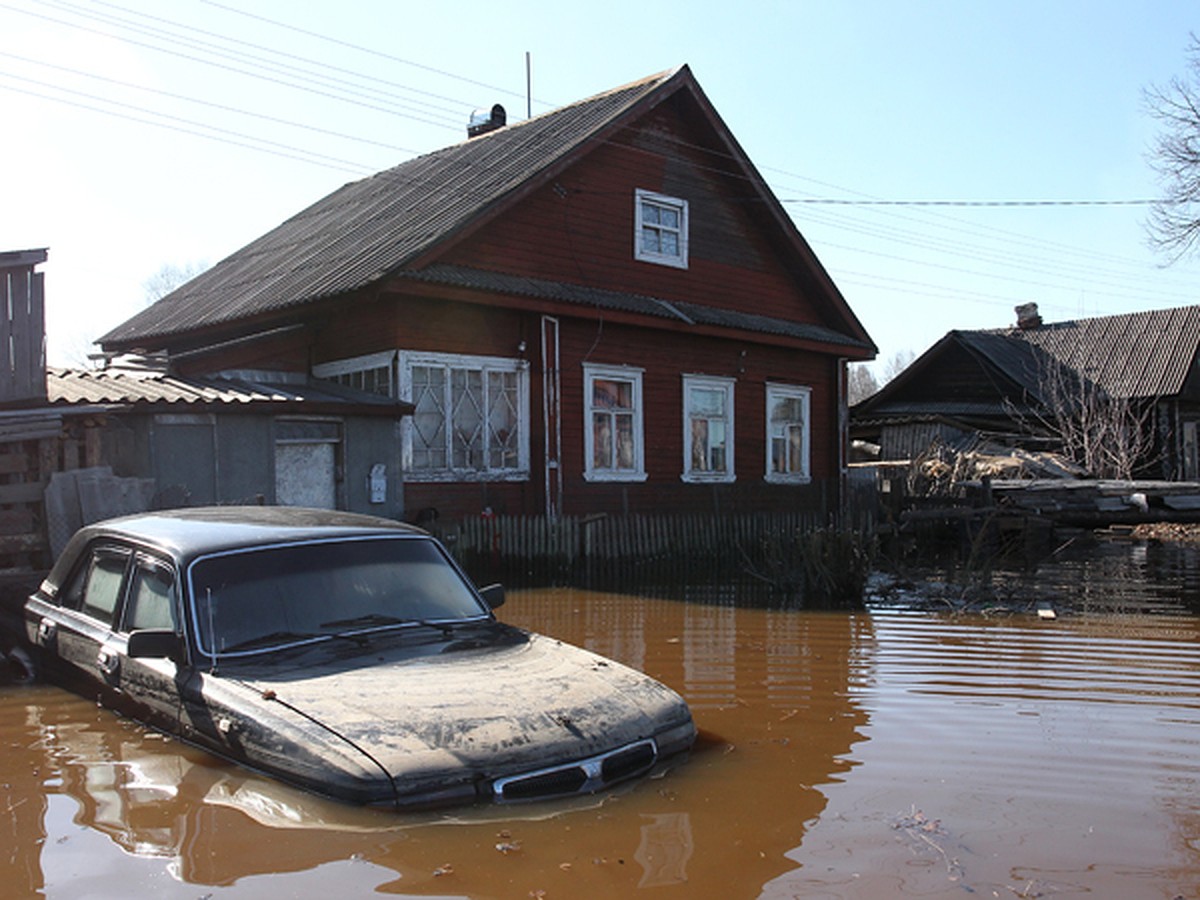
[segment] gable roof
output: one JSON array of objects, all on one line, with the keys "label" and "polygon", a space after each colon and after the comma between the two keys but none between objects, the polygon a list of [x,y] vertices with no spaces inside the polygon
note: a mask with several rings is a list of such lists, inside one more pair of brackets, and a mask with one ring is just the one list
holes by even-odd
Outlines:
[{"label": "gable roof", "polygon": [[[1048,366],[1060,366],[1070,377],[1083,379],[1112,397],[1126,399],[1173,397],[1182,393],[1200,352],[1200,304],[1184,307],[1057,322],[1034,327],[950,332],[882,389],[854,407],[855,417],[866,420],[883,416],[984,412],[979,402],[959,403],[952,397],[917,396],[910,386],[924,373],[932,371],[953,346],[965,348],[993,373],[1032,399],[1041,400]],[[992,413],[1004,412],[999,397],[995,403],[985,404]]]},{"label": "gable roof", "polygon": [[360,181],[349,183],[276,227],[100,338],[105,350],[147,349],[177,335],[267,315],[360,289],[401,272],[418,270],[455,237],[504,211],[632,119],[683,90],[697,103],[727,151],[748,177],[770,215],[787,236],[799,265],[831,301],[837,330],[851,345],[874,352],[874,345],[803,238],[701,91],[687,66],[683,66],[413,159]]}]

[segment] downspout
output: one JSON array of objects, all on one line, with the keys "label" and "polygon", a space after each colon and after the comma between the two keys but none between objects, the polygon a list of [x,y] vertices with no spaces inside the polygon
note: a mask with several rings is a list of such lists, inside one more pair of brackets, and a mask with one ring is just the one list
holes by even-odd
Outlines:
[{"label": "downspout", "polygon": [[849,454],[848,421],[848,358],[839,356],[836,363],[837,405],[838,414],[837,445],[838,488],[838,525],[843,528],[849,520],[848,499],[848,458]]}]

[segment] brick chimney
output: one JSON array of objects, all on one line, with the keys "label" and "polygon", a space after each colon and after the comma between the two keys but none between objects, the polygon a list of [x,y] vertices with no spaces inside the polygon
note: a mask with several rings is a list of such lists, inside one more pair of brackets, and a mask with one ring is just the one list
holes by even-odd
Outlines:
[{"label": "brick chimney", "polygon": [[1031,330],[1039,327],[1044,323],[1038,311],[1038,305],[1035,303],[1026,303],[1015,307],[1015,311],[1017,315],[1017,327],[1022,330]]}]

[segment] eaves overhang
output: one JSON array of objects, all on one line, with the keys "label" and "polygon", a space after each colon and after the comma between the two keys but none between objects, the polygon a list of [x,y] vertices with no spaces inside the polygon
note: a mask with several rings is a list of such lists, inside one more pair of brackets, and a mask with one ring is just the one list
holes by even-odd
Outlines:
[{"label": "eaves overhang", "polygon": [[476,295],[479,302],[487,302],[488,297],[523,298],[532,301],[576,307],[581,313],[589,309],[612,314],[624,314],[668,327],[729,338],[750,335],[767,342],[798,342],[821,347],[851,359],[870,359],[876,351],[873,344],[822,325],[742,312],[642,294],[598,288],[565,282],[512,275],[455,265],[437,264],[418,271],[396,273],[390,285],[395,290],[405,290],[407,286],[430,285],[456,289]]}]

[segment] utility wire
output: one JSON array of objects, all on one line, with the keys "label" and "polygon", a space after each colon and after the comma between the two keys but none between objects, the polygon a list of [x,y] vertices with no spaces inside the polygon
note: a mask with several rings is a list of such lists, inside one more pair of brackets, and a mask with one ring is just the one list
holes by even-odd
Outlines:
[{"label": "utility wire", "polygon": [[422,64],[366,47],[345,41],[252,13],[212,0],[199,0],[207,5],[263,22],[284,29],[346,48],[416,68],[420,70],[519,98],[525,100],[525,95],[511,90],[461,76],[451,72]]},{"label": "utility wire", "polygon": [[1086,199],[1064,200],[937,200],[909,199],[905,200],[871,199],[853,199],[813,197],[809,198],[790,198],[779,201],[785,204],[803,204],[849,206],[951,207],[1062,207],[1093,206],[1144,206],[1164,202],[1160,200],[1148,199]]},{"label": "utility wire", "polygon": [[[135,10],[102,0],[92,0],[96,4],[180,29],[186,32],[192,32],[214,38],[226,43],[248,48],[330,71],[352,76],[356,79],[377,83],[391,89],[397,89],[435,99],[443,103],[450,103],[456,108],[464,105],[463,101],[367,74],[265,46]],[[92,18],[99,18],[84,12],[78,5],[58,0],[58,6]],[[439,112],[447,112],[447,107],[421,101],[416,101]],[[120,22],[129,20],[115,19]]]},{"label": "utility wire", "polygon": [[[1049,200],[1041,201],[993,201],[933,200],[886,200],[874,198],[864,198],[860,199],[819,197],[799,198],[794,197],[779,201],[783,204],[814,209],[821,206],[830,207],[997,207],[1009,206],[1014,207],[1096,206],[1123,206],[1144,205],[1154,202],[1146,200],[1112,200],[1106,201],[1098,200],[1078,201]],[[363,166],[333,157],[320,157],[294,147],[288,147],[277,142],[265,141],[225,129],[213,129],[224,133],[227,137],[223,138],[207,133],[191,130],[191,127],[205,129],[209,130],[210,126],[177,117],[163,116],[178,122],[191,126],[187,129],[177,129],[186,133],[234,144],[238,146],[261,151],[275,153],[319,165],[328,165],[332,168],[361,173],[372,171],[371,167]],[[271,24],[319,38],[360,51],[383,57],[465,82],[488,87],[494,90],[503,90],[447,72],[418,64],[382,53],[310,32],[272,20],[239,11],[211,0],[202,0],[209,5],[265,21]],[[878,239],[908,244],[918,249],[934,252],[961,252],[954,249],[956,247],[971,247],[970,243],[950,242],[947,247],[944,241],[939,243],[921,235],[913,236],[912,232],[896,229],[889,230],[876,228],[874,236]],[[704,152],[715,163],[723,161],[737,161],[728,153],[708,147],[690,144],[678,140],[675,145],[680,149],[688,148]],[[156,125],[160,127],[170,128],[173,126],[160,122],[153,122],[108,110],[104,110],[71,101],[65,101],[60,98],[47,98],[95,109],[110,115],[118,115],[133,121]],[[726,178],[741,178],[745,180],[752,180],[740,172],[731,172],[728,165],[724,166],[714,165],[708,168]],[[1044,242],[1018,236],[1013,236],[1018,241],[1040,249],[1044,248]],[[936,267],[936,265],[923,260],[916,260],[898,256],[890,256],[889,258],[903,260],[915,265]],[[1035,260],[1035,265],[1025,265],[1024,269],[1036,272],[1042,272],[1047,263],[1041,260]],[[872,254],[874,252],[862,248],[831,244],[830,246],[853,252]],[[265,78],[262,75],[221,65],[226,70],[256,78]],[[265,79],[277,82],[291,88],[311,91],[312,89],[273,78]],[[1014,261],[1009,254],[1003,260],[997,259],[995,261],[1006,266],[1006,271],[1013,267]],[[985,250],[976,248],[973,252],[979,256],[998,255],[1000,251]],[[1087,255],[1087,251],[1065,245],[1060,245],[1079,255]],[[785,176],[811,182],[816,181],[795,174],[784,172]],[[136,41],[130,42],[163,52],[172,52]],[[358,78],[369,78],[346,69],[338,69],[337,71],[350,74]],[[84,27],[48,17],[44,17],[52,21],[78,28]],[[273,150],[265,146],[259,146],[246,143],[246,141],[257,141],[277,148]],[[920,227],[938,227],[957,228],[957,226],[943,226],[922,222]],[[287,123],[282,120],[275,120],[270,117],[261,117],[267,120],[302,127],[299,123]],[[855,231],[853,226],[835,224],[831,226]],[[773,188],[768,185],[768,189],[773,191],[777,197],[784,192],[777,188]],[[1095,280],[1093,271],[1093,278],[1086,284],[1106,284],[1106,282]],[[293,59],[307,61],[302,57],[291,54],[283,54]],[[1128,276],[1110,273],[1119,278],[1133,278],[1138,276],[1132,275]],[[107,2],[103,5],[118,9],[126,9]],[[1004,276],[985,275],[981,273],[973,273],[984,277],[999,278]],[[84,95],[103,102],[110,102],[105,98],[96,98],[91,95]],[[219,65],[206,60],[195,60],[210,65]],[[186,59],[193,59],[185,54],[174,54]],[[1095,254],[1101,258],[1111,260],[1107,255]],[[253,115],[245,111],[230,110],[248,115]],[[316,91],[330,97],[334,95],[321,91]],[[1061,277],[1050,271],[1050,277]],[[865,229],[859,228],[859,233],[866,233]],[[56,86],[51,86],[60,90],[69,90]],[[210,104],[217,108],[223,108],[218,104]],[[984,263],[990,262],[985,258],[980,258]],[[164,116],[157,112],[149,115]],[[201,32],[213,36],[214,32]],[[23,91],[37,96],[43,96],[27,91]],[[126,103],[125,108],[135,108]],[[191,100],[195,102],[206,103],[206,101]],[[148,17],[161,21],[168,21],[152,17]],[[0,5],[12,9],[7,4]],[[369,104],[359,104],[373,108]],[[837,190],[843,190],[834,186],[830,186]],[[1073,282],[1073,286],[1078,286],[1078,282]],[[689,163],[696,164],[693,158]],[[249,46],[258,46],[240,42]],[[324,158],[329,162],[320,162]],[[350,138],[342,134],[342,138]],[[180,97],[179,99],[193,99]],[[441,124],[431,122],[428,124]],[[985,229],[998,231],[998,229]],[[176,43],[178,38],[173,38]],[[186,28],[189,26],[178,26]],[[295,154],[306,154],[301,156]],[[403,86],[398,86],[406,90]]]},{"label": "utility wire", "polygon": [[[418,156],[421,151],[315,126],[180,94],[139,85],[134,83],[26,57],[0,50],[0,57],[5,57],[29,64],[39,66],[130,89],[178,100],[269,122],[385,149],[398,151]],[[68,90],[62,86],[39,82],[35,82],[55,89]],[[14,78],[25,78],[9,73],[0,72]],[[108,103],[110,98],[102,98]]]}]

